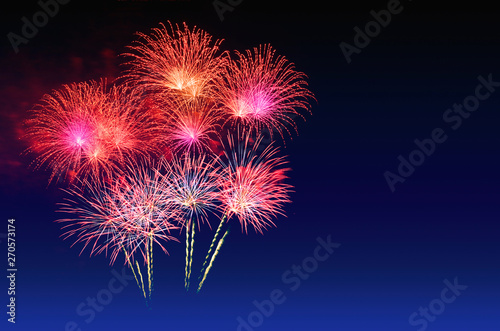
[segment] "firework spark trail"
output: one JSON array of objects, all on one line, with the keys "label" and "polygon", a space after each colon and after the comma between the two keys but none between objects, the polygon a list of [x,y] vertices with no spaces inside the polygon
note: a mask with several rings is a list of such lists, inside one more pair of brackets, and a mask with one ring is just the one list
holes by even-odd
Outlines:
[{"label": "firework spark trail", "polygon": [[292,127],[296,133],[297,129],[293,117],[300,116],[304,118],[299,111],[300,109],[310,112],[309,100],[315,98],[307,87],[306,75],[296,70],[294,64],[289,62],[285,57],[275,55],[275,50],[269,45],[261,45],[252,50],[248,50],[244,53],[236,52],[237,60],[231,60],[229,65],[225,67],[224,75],[220,75],[216,83],[219,101],[221,101],[223,108],[229,117],[225,122],[241,123],[250,131],[260,132],[263,128],[267,128],[271,137],[275,129],[284,141],[284,130],[291,136],[288,127]]},{"label": "firework spark trail", "polygon": [[163,125],[156,109],[147,106],[137,91],[129,86],[118,86],[106,87],[106,80],[102,81],[67,85],[51,94],[44,95],[40,103],[32,109],[30,117],[25,123],[27,128],[25,137],[32,145],[25,151],[38,155],[34,162],[36,168],[45,166],[51,170],[50,181],[64,177],[73,172],[82,179],[90,176],[99,177],[108,177],[124,168],[128,160],[155,154],[165,142],[161,138]]},{"label": "firework spark trail", "polygon": [[194,243],[195,227],[195,223],[191,218],[186,224],[186,257],[185,264],[186,262],[185,269],[185,286],[187,292],[189,290],[190,282],[191,270],[193,250]]},{"label": "firework spark trail", "polygon": [[192,232],[190,248],[189,259],[189,267],[188,280],[187,289],[189,289],[191,273],[192,265],[193,254],[194,248],[194,242],[195,228],[195,224],[196,223],[192,222],[192,227],[191,232]]},{"label": "firework spark trail", "polygon": [[173,26],[169,21],[169,28],[162,24],[159,28],[154,28],[149,36],[138,32],[139,40],[135,45],[129,47],[132,52],[123,54],[131,59],[128,63],[129,69],[124,78],[148,92],[154,92],[159,98],[180,97],[186,100],[193,100],[199,97],[213,97],[213,80],[220,75],[222,69],[226,62],[226,52],[218,54],[221,40],[212,41],[212,37],[206,32],[195,27],[191,31],[185,23],[181,28],[177,25]]},{"label": "firework spark trail", "polygon": [[153,280],[153,269],[154,271],[153,264],[153,241],[151,238],[150,243],[150,249],[151,263],[150,267],[151,273],[151,286],[150,293],[154,288],[154,284],[152,280]]},{"label": "firework spark trail", "polygon": [[188,277],[189,273],[188,268],[189,268],[190,250],[190,235],[189,237],[190,229],[190,225],[191,219],[189,223],[188,221],[188,226],[186,226],[186,250],[185,269],[185,287],[187,291],[189,288],[189,280],[188,282],[189,275]]},{"label": "firework spark trail", "polygon": [[212,267],[213,263],[219,252],[224,242],[225,238],[229,232],[230,231],[230,227],[228,227],[228,228],[221,239],[220,239],[216,249],[209,263],[207,268],[204,273],[202,278],[199,284],[197,291],[198,292],[200,291],[205,281],[208,274]]},{"label": "firework spark trail", "polygon": [[129,266],[131,269],[133,273],[135,279],[139,288],[141,289],[141,286],[139,280],[136,275],[135,270],[133,266],[130,261],[128,254],[125,249],[124,247],[123,249],[126,261],[128,262]]},{"label": "firework spark trail", "polygon": [[[250,137],[248,133],[243,137],[229,135],[228,140],[228,146],[225,150],[227,161],[219,160],[223,167],[219,182],[220,188],[219,197],[228,223],[233,215],[237,218],[244,232],[248,233],[248,226],[252,226],[257,232],[263,233],[263,229],[274,224],[270,219],[279,215],[284,215],[283,204],[290,202],[289,195],[291,186],[283,182],[286,177],[285,172],[290,169],[281,167],[286,163],[283,157],[276,156],[279,150],[271,145],[267,146],[261,154],[257,156],[257,150],[263,138],[258,137],[254,145],[250,147]],[[210,255],[212,248],[224,222],[223,218],[214,237],[200,274],[201,280],[198,288],[199,292],[230,228],[220,240],[207,268],[204,267]]]},{"label": "firework spark trail", "polygon": [[149,299],[151,299],[152,283],[153,282],[152,275],[152,252],[150,249],[150,243],[152,240],[150,234],[150,236],[146,242],[147,248],[147,265],[148,277],[149,295]]},{"label": "firework spark trail", "polygon": [[136,265],[138,272],[140,276],[141,283],[141,287],[143,292],[143,294],[146,300],[147,300],[147,297],[145,291],[143,277],[141,272],[140,267],[137,260],[136,261],[135,260],[136,264]]},{"label": "firework spark trail", "polygon": [[224,215],[220,222],[218,227],[213,238],[210,246],[206,256],[200,272],[199,281],[202,277],[202,275],[204,275],[205,268],[210,258],[212,251],[215,246],[215,242],[216,243],[220,232],[225,222],[226,216],[227,215]]}]

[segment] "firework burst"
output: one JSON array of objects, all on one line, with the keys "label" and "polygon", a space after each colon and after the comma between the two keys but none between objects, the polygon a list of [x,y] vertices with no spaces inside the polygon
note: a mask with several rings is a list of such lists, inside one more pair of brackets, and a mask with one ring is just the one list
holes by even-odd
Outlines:
[{"label": "firework burst", "polygon": [[64,85],[62,89],[43,96],[41,101],[31,112],[31,116],[26,122],[27,130],[26,137],[31,143],[31,147],[26,151],[38,154],[35,164],[36,167],[46,166],[52,170],[49,181],[63,177],[72,172],[83,178],[92,175],[98,177],[104,174],[108,176],[122,168],[128,159],[144,156],[155,153],[163,142],[161,135],[160,115],[152,108],[147,107],[137,91],[127,86],[113,86],[106,92],[106,81]]},{"label": "firework burst", "polygon": [[185,153],[180,157],[176,157],[168,164],[169,170],[164,182],[172,200],[182,214],[185,221],[184,226],[186,233],[186,253],[185,286],[187,291],[189,288],[193,253],[194,249],[194,239],[196,224],[200,227],[200,224],[208,220],[208,211],[213,213],[216,209],[216,193],[218,189],[218,168],[215,159],[205,155],[195,156]]},{"label": "firework burst", "polygon": [[132,53],[124,54],[132,59],[128,62],[129,70],[124,77],[147,91],[156,93],[160,98],[165,97],[179,96],[190,101],[199,97],[212,97],[212,82],[220,73],[226,61],[225,53],[218,55],[221,40],[212,41],[212,37],[206,32],[195,27],[191,31],[185,23],[180,27],[169,22],[169,28],[162,24],[160,28],[155,28],[150,35],[137,33],[141,40],[134,45],[130,47]]},{"label": "firework burst", "polygon": [[227,121],[233,123],[241,123],[248,129],[258,132],[265,127],[272,136],[274,130],[284,139],[283,132],[290,134],[288,127],[292,127],[296,132],[296,125],[293,118],[297,116],[301,116],[300,109],[310,111],[309,99],[314,97],[307,87],[306,77],[304,73],[296,71],[293,63],[290,63],[284,56],[277,56],[275,50],[269,45],[262,45],[252,51],[248,50],[244,53],[236,52],[237,60],[232,60],[229,65],[225,67],[225,72],[217,82],[217,91],[223,107],[229,118]]},{"label": "firework burst", "polygon": [[[220,51],[221,42],[197,27],[190,28],[185,24],[173,25],[169,22],[155,29],[149,34],[138,33],[139,39],[129,48],[127,70],[122,78],[122,85],[107,86],[106,81],[69,84],[43,97],[26,122],[26,138],[31,142],[27,152],[37,155],[33,165],[51,170],[49,182],[70,177],[71,187],[65,190],[69,196],[58,210],[68,216],[57,221],[63,224],[63,237],[83,246],[80,253],[89,250],[91,255],[105,254],[113,265],[123,252],[125,262],[132,270],[138,285],[148,304],[153,290],[153,250],[156,245],[167,255],[166,243],[178,240],[170,234],[173,230],[186,231],[185,289],[190,286],[195,231],[209,221],[210,214],[217,214],[220,221],[201,269],[198,287],[200,291],[230,230],[231,224],[237,222],[245,234],[252,228],[261,234],[274,224],[273,219],[284,215],[284,205],[290,201],[291,186],[285,183],[289,169],[285,159],[273,145],[262,146],[263,135],[279,134],[282,139],[297,132],[295,117],[311,111],[309,101],[315,98],[308,88],[305,74],[296,70],[294,64],[276,53],[270,45],[262,45],[231,57],[227,51]],[[220,138],[227,135],[229,140],[225,144]]]},{"label": "firework burst", "polygon": [[[58,211],[74,216],[57,221],[66,224],[62,227],[66,231],[63,235],[64,239],[76,237],[74,244],[83,243],[82,253],[86,248],[90,248],[90,255],[104,253],[110,256],[110,264],[114,263],[121,252],[125,254],[125,261],[133,271],[139,287],[142,291],[146,299],[151,296],[153,269],[153,244],[155,243],[167,254],[164,242],[178,240],[170,235],[171,231],[178,228],[175,224],[179,219],[179,215],[163,182],[163,176],[159,167],[155,167],[148,164],[139,164],[133,169],[129,169],[129,174],[108,182],[84,181],[83,185],[74,187],[65,191],[71,196],[62,204]],[[143,260],[147,270],[147,288],[139,264],[139,260]]]},{"label": "firework burst", "polygon": [[205,100],[195,103],[176,100],[166,103],[165,110],[166,124],[166,134],[171,147],[174,151],[181,152],[202,152],[210,150],[210,142],[215,139],[218,140],[220,126],[219,122],[222,114],[214,104]]},{"label": "firework burst", "polygon": [[[247,234],[249,225],[261,234],[266,227],[275,226],[271,219],[280,215],[285,216],[283,209],[284,204],[290,202],[289,195],[292,187],[283,181],[288,177],[284,174],[291,169],[282,167],[286,164],[284,157],[278,156],[279,148],[268,145],[261,154],[256,153],[262,140],[261,136],[252,144],[247,133],[243,139],[229,137],[225,155],[226,160],[219,159],[222,169],[219,182],[219,192],[218,196],[224,216],[219,225],[202,268],[198,290],[200,290],[224,241],[229,231],[229,226],[216,247],[215,244],[224,225],[234,216],[238,219],[243,231]],[[209,261],[209,256],[215,247],[215,251]]]},{"label": "firework burst", "polygon": [[289,196],[291,186],[283,182],[287,177],[284,173],[290,169],[281,167],[286,164],[284,157],[278,156],[279,148],[269,145],[257,156],[257,150],[262,140],[261,136],[251,146],[249,135],[245,138],[236,145],[233,139],[229,139],[229,150],[226,154],[227,162],[222,162],[223,168],[220,184],[219,198],[221,202],[228,219],[235,215],[246,233],[249,225],[262,234],[264,228],[275,225],[271,219],[280,215],[285,216],[282,206],[290,201]]}]

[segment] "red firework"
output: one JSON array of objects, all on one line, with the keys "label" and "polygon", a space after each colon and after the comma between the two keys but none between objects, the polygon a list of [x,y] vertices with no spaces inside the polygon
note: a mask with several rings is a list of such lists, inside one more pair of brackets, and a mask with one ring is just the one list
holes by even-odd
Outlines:
[{"label": "red firework", "polygon": [[274,224],[270,218],[280,215],[284,215],[283,204],[290,202],[289,195],[293,187],[283,182],[287,177],[284,172],[291,170],[282,166],[287,163],[284,157],[278,156],[279,149],[270,145],[265,148],[263,152],[257,155],[257,150],[262,139],[260,136],[252,146],[248,134],[243,139],[229,137],[228,149],[224,152],[228,162],[221,161],[223,167],[219,182],[220,188],[219,198],[222,203],[222,207],[228,220],[235,215],[246,233],[249,225],[259,232],[269,226]]},{"label": "red firework", "polygon": [[129,69],[126,78],[147,91],[157,93],[158,98],[179,96],[189,100],[199,97],[212,97],[212,87],[213,81],[219,74],[226,61],[226,52],[219,56],[218,52],[221,40],[212,41],[212,37],[206,32],[195,27],[191,31],[185,23],[180,27],[175,24],[175,29],[169,21],[169,28],[162,24],[160,28],[154,28],[150,36],[139,32],[138,36],[143,40],[137,41],[136,45],[130,47],[133,53],[124,54],[132,58],[129,62]]},{"label": "red firework", "polygon": [[28,151],[39,155],[36,160],[36,167],[46,166],[52,170],[50,180],[63,177],[70,173],[75,173],[80,177],[105,175],[109,176],[114,172],[120,170],[129,159],[157,152],[163,142],[161,138],[161,118],[158,112],[147,106],[137,91],[127,86],[113,86],[106,92],[106,81],[66,85],[60,90],[44,95],[41,101],[31,112],[31,117],[26,121],[27,129],[26,138],[32,143]]},{"label": "red firework", "polygon": [[223,108],[229,117],[229,121],[235,123],[242,122],[247,129],[259,131],[263,128],[267,128],[272,136],[275,129],[283,139],[283,129],[290,135],[289,126],[293,127],[296,132],[296,125],[293,119],[297,116],[304,117],[300,114],[299,109],[310,111],[309,99],[314,98],[312,93],[307,89],[306,74],[295,70],[294,64],[289,62],[284,56],[275,56],[275,50],[269,45],[262,45],[252,51],[248,50],[244,53],[236,52],[238,59],[231,61],[230,65],[226,66],[225,71],[217,83],[218,97],[222,104]]}]

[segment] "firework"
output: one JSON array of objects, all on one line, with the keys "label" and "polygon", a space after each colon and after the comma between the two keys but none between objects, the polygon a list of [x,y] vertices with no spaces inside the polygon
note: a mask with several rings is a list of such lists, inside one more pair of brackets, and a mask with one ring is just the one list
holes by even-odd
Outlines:
[{"label": "firework", "polygon": [[113,86],[106,92],[106,81],[66,85],[60,90],[44,95],[41,101],[31,112],[31,117],[26,121],[27,131],[26,137],[32,144],[28,151],[39,155],[34,163],[36,167],[46,166],[52,170],[49,181],[63,177],[72,172],[81,177],[92,175],[98,177],[103,174],[108,176],[122,168],[128,159],[155,153],[163,142],[160,138],[161,134],[160,115],[152,108],[148,107],[138,93],[128,86]]},{"label": "firework", "polygon": [[172,149],[181,153],[188,152],[196,152],[201,153],[210,150],[210,142],[218,139],[220,127],[219,121],[221,118],[221,113],[217,107],[212,103],[208,101],[202,101],[194,103],[178,100],[169,102],[165,104],[165,121],[167,122],[166,129],[166,135]]},{"label": "firework", "polygon": [[132,53],[123,54],[130,57],[129,68],[125,78],[147,91],[156,93],[160,98],[165,97],[179,96],[190,101],[199,97],[212,97],[212,82],[220,73],[226,60],[226,53],[218,54],[221,40],[212,41],[212,37],[206,32],[195,27],[191,31],[184,22],[183,27],[173,26],[169,21],[169,28],[162,24],[160,28],[155,28],[150,35],[138,33],[140,40],[134,46],[130,46]]},{"label": "firework", "polygon": [[229,65],[225,67],[225,72],[217,82],[217,90],[219,99],[229,118],[226,122],[241,123],[248,129],[258,132],[265,127],[271,135],[276,130],[283,139],[283,130],[290,134],[288,127],[292,127],[296,132],[296,125],[293,119],[297,116],[301,116],[300,109],[310,111],[309,99],[314,97],[307,87],[306,77],[304,73],[296,71],[293,63],[289,62],[285,57],[275,55],[275,50],[269,45],[262,45],[252,51],[248,50],[244,53],[236,52],[237,60],[232,60]]},{"label": "firework", "polygon": [[[57,211],[70,215],[57,221],[63,223],[64,239],[74,239],[74,244],[83,245],[80,254],[89,249],[91,256],[104,253],[113,265],[122,254],[148,304],[153,288],[153,246],[159,246],[167,255],[166,243],[178,240],[170,234],[174,230],[186,231],[185,288],[190,289],[195,234],[213,213],[221,218],[201,269],[198,287],[200,291],[229,232],[232,223],[238,222],[245,234],[252,228],[261,234],[274,224],[273,219],[285,215],[283,207],[288,201],[292,187],[286,183],[288,169],[286,160],[272,144],[262,147],[262,134],[278,134],[283,139],[297,129],[294,118],[310,111],[309,100],[315,98],[308,88],[305,74],[296,70],[294,64],[276,53],[270,45],[262,45],[242,53],[236,52],[233,60],[227,51],[220,51],[221,42],[197,27],[190,28],[185,24],[174,26],[169,22],[148,34],[138,33],[139,39],[129,48],[127,68],[121,85],[106,86],[106,81],[71,84],[44,96],[27,121],[26,137],[30,142],[29,152],[37,155],[34,163],[37,168],[44,166],[52,172],[49,181],[70,177],[72,184],[66,191],[69,196]],[[221,136],[228,134],[228,143],[221,142]]]},{"label": "firework", "polygon": [[74,244],[83,243],[82,253],[89,246],[91,256],[96,254],[103,253],[110,256],[110,264],[114,263],[121,252],[125,253],[125,261],[133,271],[139,287],[147,300],[145,283],[138,260],[142,260],[146,266],[147,274],[148,293],[150,298],[153,279],[153,244],[155,243],[167,254],[164,242],[178,240],[170,235],[171,231],[178,228],[175,224],[179,220],[179,215],[163,182],[163,175],[160,168],[143,163],[129,169],[129,175],[120,177],[110,182],[84,181],[83,186],[76,186],[66,191],[70,196],[58,211],[74,216],[58,220],[58,222],[64,223],[64,239],[76,237]]},{"label": "firework", "polygon": [[[287,177],[284,173],[290,169],[282,167],[287,163],[283,157],[278,156],[279,148],[268,145],[261,154],[256,153],[262,138],[259,137],[252,146],[248,133],[244,138],[238,141],[231,137],[229,138],[228,147],[225,151],[226,162],[219,158],[222,168],[219,184],[219,192],[218,197],[222,205],[224,215],[217,230],[202,268],[198,290],[200,290],[229,230],[229,226],[217,245],[215,244],[222,229],[234,215],[237,219],[246,234],[249,226],[253,227],[257,232],[262,233],[265,228],[276,225],[272,222],[272,218],[281,215],[285,216],[283,209],[284,204],[290,202],[289,195],[292,187],[284,182]],[[215,246],[215,251],[207,267],[208,257]]]},{"label": "firework", "polygon": [[187,153],[182,156],[174,158],[168,165],[169,170],[163,182],[168,186],[166,188],[170,195],[173,202],[184,216],[182,217],[187,221],[183,224],[186,231],[186,253],[185,286],[186,290],[189,289],[194,243],[195,227],[196,223],[200,228],[200,224],[206,221],[208,217],[208,212],[214,212],[216,208],[216,194],[218,187],[218,168],[215,163],[214,159],[204,155],[195,157]]}]

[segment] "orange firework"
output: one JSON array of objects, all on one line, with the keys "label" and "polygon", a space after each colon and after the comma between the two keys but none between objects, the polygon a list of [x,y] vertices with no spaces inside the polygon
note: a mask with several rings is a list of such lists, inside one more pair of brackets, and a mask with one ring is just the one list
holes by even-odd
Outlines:
[{"label": "orange firework", "polygon": [[169,28],[162,24],[160,28],[155,28],[150,35],[138,33],[141,40],[131,47],[132,53],[124,54],[132,59],[128,62],[129,68],[125,78],[147,91],[156,93],[160,98],[173,96],[191,100],[201,97],[213,97],[213,81],[220,73],[226,60],[225,53],[218,55],[221,40],[212,41],[212,37],[206,32],[195,27],[191,31],[185,23],[180,27],[175,24],[175,29],[169,21]]}]

